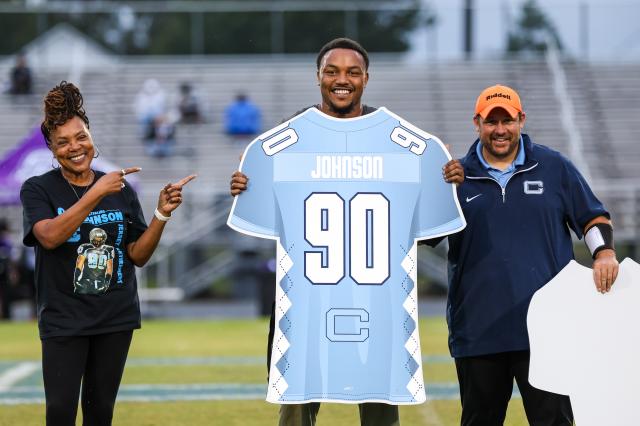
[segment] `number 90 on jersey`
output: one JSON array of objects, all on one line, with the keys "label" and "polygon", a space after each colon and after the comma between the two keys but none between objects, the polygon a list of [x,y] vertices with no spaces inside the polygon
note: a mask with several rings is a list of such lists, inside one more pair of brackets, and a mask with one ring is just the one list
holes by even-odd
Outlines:
[{"label": "number 90 on jersey", "polygon": [[346,275],[346,254],[349,253],[349,275],[357,285],[381,285],[389,278],[390,248],[389,222],[390,218],[389,200],[381,193],[358,192],[347,202],[337,193],[326,193],[316,192],[309,195],[304,202],[304,236],[308,244],[316,250],[305,251],[304,262],[305,276],[313,285],[337,285]]}]

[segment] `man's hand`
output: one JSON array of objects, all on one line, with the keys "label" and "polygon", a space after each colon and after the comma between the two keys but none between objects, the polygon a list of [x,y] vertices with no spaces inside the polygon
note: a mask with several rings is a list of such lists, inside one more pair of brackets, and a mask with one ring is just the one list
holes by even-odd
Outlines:
[{"label": "man's hand", "polygon": [[232,176],[230,183],[230,195],[234,196],[238,195],[247,189],[248,177],[239,171],[235,171]]},{"label": "man's hand", "polygon": [[446,163],[442,170],[444,180],[448,183],[453,183],[458,185],[464,182],[464,170],[459,160],[453,159]]},{"label": "man's hand", "polygon": [[598,291],[604,294],[610,290],[618,275],[619,265],[615,255],[615,251],[610,249],[606,249],[600,251],[597,253],[593,263],[593,278],[597,291]]}]

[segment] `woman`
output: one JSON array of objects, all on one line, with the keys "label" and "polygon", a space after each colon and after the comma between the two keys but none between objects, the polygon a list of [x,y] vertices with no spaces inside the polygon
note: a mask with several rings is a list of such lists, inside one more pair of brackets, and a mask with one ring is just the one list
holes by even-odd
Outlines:
[{"label": "woman", "polygon": [[74,425],[81,382],[83,421],[85,425],[110,425],[115,401],[134,329],[140,328],[141,321],[134,266],[142,266],[149,260],[172,213],[182,203],[182,187],[196,176],[189,176],[174,184],[168,184],[161,190],[154,217],[147,227],[136,193],[124,179],[127,174],[141,171],[136,167],[105,173],[91,169],[92,159],[98,156],[92,139],[81,93],[73,84],[63,81],[49,92],[44,101],[44,120],[41,126],[47,144],[59,166],[44,174],[27,179],[20,192],[24,213],[24,245],[35,247],[36,257],[35,276],[37,292],[38,323],[42,347],[42,363],[46,402],[46,425]]}]

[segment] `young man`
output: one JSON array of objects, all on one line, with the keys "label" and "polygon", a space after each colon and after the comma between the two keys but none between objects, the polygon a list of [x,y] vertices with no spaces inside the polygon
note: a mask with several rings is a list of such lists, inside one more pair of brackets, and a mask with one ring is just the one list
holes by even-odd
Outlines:
[{"label": "young man", "polygon": [[[375,109],[362,104],[361,99],[368,80],[368,69],[369,61],[367,53],[358,43],[348,39],[340,38],[327,43],[320,51],[317,57],[317,76],[322,100],[321,104],[306,108],[294,115],[297,115],[310,108],[316,108],[328,116],[341,119],[355,118],[372,113]],[[369,426],[388,426],[399,425],[398,406],[381,403],[359,403],[361,424]],[[316,402],[302,404],[289,404],[280,406],[280,425],[314,425],[320,404]],[[443,169],[446,181],[459,183],[463,178],[460,162],[450,161]],[[246,189],[248,180],[242,173],[237,172],[232,176],[231,193],[235,196]],[[274,314],[272,318],[269,342],[269,355],[270,357],[274,331]]]},{"label": "young man", "polygon": [[618,270],[609,215],[574,165],[558,152],[534,143],[528,135],[521,134],[526,118],[518,94],[509,87],[498,85],[485,89],[478,97],[473,121],[479,137],[462,160],[466,180],[458,189],[458,197],[468,223],[466,229],[449,237],[449,291],[447,312],[450,351],[455,360],[459,382],[462,407],[462,425],[502,426],[515,377],[530,425],[571,425],[573,420],[569,398],[533,388],[528,382],[529,350],[526,315],[533,294],[556,275],[573,257],[570,229],[579,237],[584,236],[593,256],[594,281],[598,291],[607,292],[615,280]]}]

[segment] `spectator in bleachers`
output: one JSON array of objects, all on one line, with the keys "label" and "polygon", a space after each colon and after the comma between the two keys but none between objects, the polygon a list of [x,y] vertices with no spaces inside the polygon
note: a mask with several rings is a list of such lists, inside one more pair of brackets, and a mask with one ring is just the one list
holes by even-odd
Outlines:
[{"label": "spectator in bleachers", "polygon": [[142,140],[147,140],[154,131],[155,122],[157,118],[167,113],[166,94],[156,79],[151,78],[144,81],[143,85],[136,97],[134,107],[137,119],[141,127]]},{"label": "spectator in bleachers", "polygon": [[202,120],[202,108],[200,99],[195,93],[191,84],[187,82],[183,82],[180,86],[180,98],[178,102],[178,109],[180,117],[180,122],[186,124],[191,124],[200,123]]},{"label": "spectator in bleachers", "polygon": [[156,157],[164,157],[171,156],[174,152],[176,127],[169,114],[164,114],[156,117],[149,129],[149,131],[144,141],[145,145],[145,150],[147,154]]},{"label": "spectator in bleachers", "polygon": [[250,101],[245,93],[239,93],[236,98],[225,110],[225,132],[229,135],[242,137],[247,136],[254,136],[260,131],[261,125],[261,112],[257,105]]},{"label": "spectator in bleachers", "polygon": [[17,95],[30,94],[32,91],[32,74],[31,70],[27,64],[26,56],[22,53],[17,55],[15,66],[11,69],[10,76],[10,82],[9,93],[13,95]]}]

